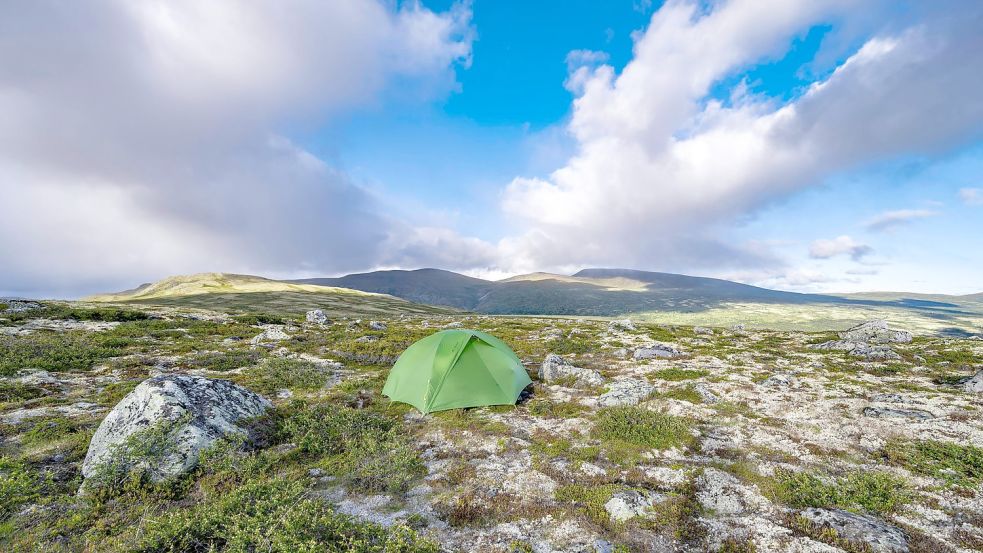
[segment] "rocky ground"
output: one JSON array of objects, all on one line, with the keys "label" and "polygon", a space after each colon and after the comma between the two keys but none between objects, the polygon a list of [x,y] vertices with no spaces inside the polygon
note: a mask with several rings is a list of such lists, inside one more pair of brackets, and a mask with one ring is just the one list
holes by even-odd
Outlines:
[{"label": "rocky ground", "polygon": [[[323,316],[242,315],[168,308],[119,308],[9,301],[0,305],[0,547],[6,551],[659,551],[937,552],[983,551],[983,340],[916,336],[877,321],[842,333],[807,333],[642,324],[638,322],[436,315],[367,320]],[[509,344],[524,361],[534,382],[516,405],[423,415],[379,395],[389,367],[404,347],[440,328],[462,326],[491,332]]]}]

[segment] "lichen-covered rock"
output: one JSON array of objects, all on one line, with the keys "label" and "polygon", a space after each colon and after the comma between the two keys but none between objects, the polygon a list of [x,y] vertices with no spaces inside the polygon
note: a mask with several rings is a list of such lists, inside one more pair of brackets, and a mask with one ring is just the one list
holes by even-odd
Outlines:
[{"label": "lichen-covered rock", "polygon": [[893,408],[877,406],[870,406],[865,408],[863,412],[865,416],[876,418],[901,418],[917,420],[927,420],[935,417],[933,414],[924,410],[914,409]]},{"label": "lichen-covered rock", "polygon": [[732,475],[713,468],[707,468],[697,479],[696,483],[697,489],[696,498],[703,508],[711,511],[719,515],[737,515],[766,508],[768,501],[753,489],[745,485]]},{"label": "lichen-covered rock", "polygon": [[797,382],[794,376],[787,374],[779,374],[775,374],[762,381],[760,385],[775,388],[790,388]]},{"label": "lichen-covered rock", "polygon": [[839,334],[842,340],[854,342],[863,342],[880,344],[895,343],[908,343],[912,341],[912,334],[905,330],[889,330],[887,321],[883,320],[872,320],[857,325]]},{"label": "lichen-covered rock", "polygon": [[255,345],[261,345],[273,342],[277,342],[289,339],[290,337],[283,329],[282,325],[265,325],[263,332],[254,337],[250,340],[250,344]]},{"label": "lichen-covered rock", "polygon": [[[82,476],[89,478],[95,474],[100,466],[108,465],[120,469],[139,468],[145,470],[152,481],[161,481],[178,476],[190,470],[197,464],[200,453],[220,439],[247,434],[247,430],[239,424],[245,419],[261,415],[272,405],[267,399],[229,381],[184,375],[165,375],[148,379],[139,385],[119,402],[100,424],[92,439],[82,467]],[[149,431],[162,431],[162,443],[154,444],[152,458],[135,458],[128,445]]]},{"label": "lichen-covered rock", "polygon": [[613,494],[611,498],[605,503],[604,507],[612,521],[623,522],[632,518],[645,515],[651,508],[654,503],[666,498],[659,494],[643,494],[634,490],[628,490]]},{"label": "lichen-covered rock", "polygon": [[872,516],[855,514],[850,512],[837,509],[809,508],[799,514],[804,518],[817,526],[834,530],[839,538],[855,543],[862,544],[873,553],[906,553],[910,550],[908,542],[902,530]]},{"label": "lichen-covered rock", "polygon": [[604,383],[604,378],[598,371],[574,366],[570,362],[555,354],[550,353],[545,359],[539,369],[538,376],[543,382],[570,384],[577,387],[587,387],[598,386]]},{"label": "lichen-covered rock", "polygon": [[704,402],[708,404],[715,404],[720,402],[720,397],[711,390],[709,385],[705,383],[698,383],[694,385],[694,389]]},{"label": "lichen-covered rock", "polygon": [[384,331],[389,327],[385,323],[377,321],[370,321],[369,326],[370,329],[380,331]]},{"label": "lichen-covered rock", "polygon": [[633,355],[634,360],[644,360],[656,358],[674,358],[684,355],[684,352],[674,345],[660,342],[656,342],[648,346],[636,349]]},{"label": "lichen-covered rock", "polygon": [[305,318],[306,322],[313,324],[323,325],[328,323],[329,320],[325,313],[320,309],[314,309],[307,312]]},{"label": "lichen-covered rock", "polygon": [[714,335],[714,330],[707,327],[696,326],[693,328],[693,332],[698,335]]},{"label": "lichen-covered rock", "polygon": [[962,384],[963,389],[967,392],[976,393],[983,393],[983,370],[980,370],[972,377]]},{"label": "lichen-covered rock", "polygon": [[634,379],[626,379],[612,382],[607,391],[598,398],[598,405],[606,407],[614,406],[635,405],[648,398],[654,389],[654,386],[645,381]]},{"label": "lichen-covered rock", "polygon": [[633,322],[629,319],[623,319],[621,320],[614,320],[609,323],[609,329],[614,330],[635,331],[636,327]]}]

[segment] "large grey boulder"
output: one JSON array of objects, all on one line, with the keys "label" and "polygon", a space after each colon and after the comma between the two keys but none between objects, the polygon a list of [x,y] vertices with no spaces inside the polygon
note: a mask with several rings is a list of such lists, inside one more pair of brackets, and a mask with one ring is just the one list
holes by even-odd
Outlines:
[{"label": "large grey boulder", "polygon": [[869,406],[864,409],[863,414],[868,417],[875,418],[899,418],[917,420],[927,420],[935,417],[933,414],[927,411],[916,409],[895,408],[878,406]]},{"label": "large grey boulder", "polygon": [[902,530],[883,521],[873,516],[856,514],[838,509],[810,508],[799,513],[803,518],[818,526],[834,530],[840,538],[858,544],[862,544],[873,553],[907,553],[910,549],[906,536]]},{"label": "large grey boulder", "polygon": [[638,348],[634,351],[633,358],[636,360],[644,360],[656,358],[674,358],[684,355],[684,352],[676,346],[672,344],[659,342],[656,342],[645,347]]},{"label": "large grey boulder", "polygon": [[[82,467],[82,475],[87,478],[96,474],[101,466],[108,466],[115,470],[144,469],[151,481],[163,481],[190,471],[197,464],[200,453],[221,439],[248,435],[248,430],[239,424],[246,419],[262,415],[271,405],[270,400],[229,381],[186,375],[162,375],[144,381],[118,403],[102,422],[94,434]],[[149,439],[155,442],[136,449],[133,443]],[[137,454],[133,452],[137,449],[144,450]]]},{"label": "large grey boulder", "polygon": [[573,364],[558,355],[550,353],[544,360],[538,372],[539,377],[543,382],[569,384],[575,387],[589,387],[602,385],[605,379],[598,371],[574,366]]}]

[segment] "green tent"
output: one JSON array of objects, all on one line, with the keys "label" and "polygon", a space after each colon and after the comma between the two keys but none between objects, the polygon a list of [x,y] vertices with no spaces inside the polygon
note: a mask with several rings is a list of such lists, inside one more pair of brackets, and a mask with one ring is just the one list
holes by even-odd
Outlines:
[{"label": "green tent", "polygon": [[402,353],[391,370],[382,392],[392,400],[411,404],[424,414],[435,411],[478,406],[514,404],[521,391],[532,382],[518,357],[504,342],[486,333],[473,330],[456,329],[441,331],[415,342]]}]

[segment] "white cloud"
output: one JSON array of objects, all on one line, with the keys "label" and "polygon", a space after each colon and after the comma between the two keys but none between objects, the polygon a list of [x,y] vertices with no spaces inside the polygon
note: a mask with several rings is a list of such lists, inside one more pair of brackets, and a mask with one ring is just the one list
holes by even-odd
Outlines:
[{"label": "white cloud", "polygon": [[941,213],[933,210],[915,209],[904,209],[884,212],[870,219],[865,223],[865,227],[871,231],[883,231],[911,223],[913,221],[937,216]]},{"label": "white cloud", "polygon": [[958,194],[961,201],[967,205],[974,206],[983,205],[983,188],[961,188]]},{"label": "white cloud", "polygon": [[873,252],[873,249],[869,246],[856,241],[848,235],[842,235],[833,239],[819,239],[812,242],[809,249],[809,256],[816,259],[827,259],[841,255],[847,255],[854,260],[859,260]]},{"label": "white cloud", "polygon": [[820,22],[850,17],[864,9],[851,2],[730,0],[711,4],[669,0],[654,14],[648,29],[637,38],[632,61],[620,72],[605,64],[575,77],[578,91],[568,129],[577,142],[577,152],[546,178],[517,177],[507,186],[502,207],[525,232],[509,242],[516,259],[537,259],[542,267],[570,263],[641,266],[691,270],[703,263],[734,265],[761,263],[728,242],[731,227],[760,208],[831,175],[882,159],[913,153],[930,155],[944,150],[983,130],[983,98],[977,92],[983,84],[983,59],[965,57],[965,52],[983,49],[981,5],[963,2],[958,20],[936,13],[917,26],[876,35],[824,80],[813,85],[802,96],[782,105],[769,98],[738,94],[736,103],[725,104],[708,96],[714,84],[764,59],[780,55],[793,36]]},{"label": "white cloud", "polygon": [[0,6],[0,155],[0,197],[7,208],[0,222],[0,291],[60,294],[114,288],[163,275],[202,270],[273,272],[288,270],[345,271],[386,262],[388,241],[405,226],[386,217],[376,199],[349,178],[277,133],[278,128],[324,123],[342,111],[377,101],[389,93],[421,98],[444,94],[455,86],[454,65],[470,63],[470,10],[463,4],[437,14],[412,1],[393,9],[387,2],[294,0],[283,2],[194,1],[78,1],[68,3],[42,0]]}]

